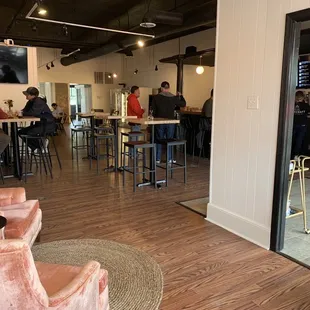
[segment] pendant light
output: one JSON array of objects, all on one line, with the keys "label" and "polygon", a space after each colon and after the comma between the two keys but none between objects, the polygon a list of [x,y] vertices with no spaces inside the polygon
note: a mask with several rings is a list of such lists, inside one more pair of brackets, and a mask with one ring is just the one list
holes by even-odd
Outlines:
[{"label": "pendant light", "polygon": [[202,54],[200,57],[200,64],[201,65],[197,66],[196,71],[196,73],[200,75],[204,73],[204,68],[201,64]]}]

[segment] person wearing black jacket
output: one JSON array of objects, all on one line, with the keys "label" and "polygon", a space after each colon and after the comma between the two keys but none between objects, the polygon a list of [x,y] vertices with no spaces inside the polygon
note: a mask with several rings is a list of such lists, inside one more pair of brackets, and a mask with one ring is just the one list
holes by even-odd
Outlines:
[{"label": "person wearing black jacket", "polygon": [[307,125],[308,119],[307,117],[310,112],[310,106],[305,101],[305,96],[303,92],[301,91],[297,91],[296,94],[295,98],[294,119],[293,129],[292,146],[292,151],[291,158],[293,159],[301,155],[302,147],[306,133],[307,129]]},{"label": "person wearing black jacket", "polygon": [[[55,120],[50,109],[49,108],[46,101],[43,98],[39,97],[39,90],[34,87],[30,87],[25,91],[23,93],[28,101],[22,111],[23,116],[29,116],[40,118],[40,121],[19,130],[19,135],[42,136],[49,134],[54,134],[56,126],[55,124]],[[29,147],[33,150],[37,149],[39,147],[39,143],[35,140],[31,141],[30,139],[29,143]]]},{"label": "person wearing black jacket", "polygon": [[[170,84],[166,81],[161,83],[161,92],[153,98],[152,104],[153,116],[157,118],[161,118],[174,119],[174,112],[177,107],[186,107],[186,102],[183,96],[180,93],[176,96],[170,93]],[[155,136],[156,140],[170,139],[174,139],[175,125],[173,124],[163,124],[161,125],[157,125],[155,129]],[[161,144],[157,144],[156,149],[156,159],[157,163],[160,163],[161,157]],[[172,156],[170,151],[168,157],[169,162],[172,163]]]}]

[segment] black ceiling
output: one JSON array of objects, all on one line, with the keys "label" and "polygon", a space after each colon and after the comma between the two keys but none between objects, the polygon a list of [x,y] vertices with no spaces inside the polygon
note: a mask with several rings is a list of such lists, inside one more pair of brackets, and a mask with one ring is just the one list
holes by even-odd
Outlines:
[{"label": "black ceiling", "polygon": [[[65,22],[78,23],[94,26],[120,29],[143,33],[154,34],[157,38],[146,42],[150,45],[195,32],[215,27],[217,0],[146,0],[142,1],[128,0],[46,0],[42,2],[48,11],[47,18]],[[111,43],[118,46],[117,52],[125,48],[134,49],[137,38],[130,35],[123,35],[100,31],[72,27],[68,27],[68,35],[66,35],[62,25],[58,25],[41,22],[34,22],[24,18],[35,2],[28,0],[0,0],[0,40],[9,38],[14,40],[15,44],[44,47],[61,48],[65,54],[80,47],[82,56],[92,53],[96,56],[101,50]],[[143,28],[139,26],[148,10],[158,10],[168,12],[178,12],[183,14],[183,25],[159,24],[151,30]],[[112,52],[113,49],[103,49]],[[38,16],[36,12],[32,16]],[[93,52],[98,50],[97,54]]]}]

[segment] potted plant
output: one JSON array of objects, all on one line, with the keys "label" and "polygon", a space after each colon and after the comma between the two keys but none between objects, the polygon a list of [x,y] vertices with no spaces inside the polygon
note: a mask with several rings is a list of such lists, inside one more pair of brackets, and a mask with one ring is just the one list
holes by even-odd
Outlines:
[{"label": "potted plant", "polygon": [[13,100],[9,99],[5,100],[4,99],[4,104],[8,106],[9,110],[7,113],[9,117],[9,118],[13,118],[14,116],[14,114],[12,110],[13,106],[13,102],[14,104]]}]

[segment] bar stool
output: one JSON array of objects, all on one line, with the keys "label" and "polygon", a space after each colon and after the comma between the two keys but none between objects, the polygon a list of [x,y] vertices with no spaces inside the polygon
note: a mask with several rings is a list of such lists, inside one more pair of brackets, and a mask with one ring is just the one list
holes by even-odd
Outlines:
[{"label": "bar stool", "polygon": [[[22,149],[21,154],[22,170],[24,173],[24,179],[27,183],[28,165],[29,164],[29,168],[31,172],[32,168],[33,160],[35,160],[37,169],[40,166],[40,173],[42,173],[42,163],[47,176],[48,170],[52,179],[53,179],[52,168],[48,155],[48,151],[45,146],[46,136],[39,136],[21,135],[22,141]],[[38,146],[35,150],[31,148],[31,156],[29,162],[29,141],[36,141]],[[37,157],[39,160],[39,166],[38,164]],[[37,153],[34,152],[37,151]]]},{"label": "bar stool", "polygon": [[[128,172],[133,174],[133,191],[136,192],[137,180],[137,175],[142,174],[144,180],[146,176],[146,170],[154,174],[154,187],[157,188],[156,167],[156,144],[143,141],[129,141],[124,143],[123,162],[125,162],[126,148],[132,149],[133,155],[133,167],[127,167],[123,166],[123,186],[125,186],[125,173]],[[142,149],[143,161],[142,172],[139,172],[139,167],[137,163],[138,153],[138,149]],[[152,159],[152,163],[150,163],[150,167],[146,166],[146,150],[148,149],[153,153]]]},{"label": "bar stool", "polygon": [[[89,135],[91,132],[91,128],[85,127],[77,127],[75,128],[71,128],[71,147],[72,161],[74,158],[74,149],[76,153],[76,159],[78,163],[78,151],[81,150],[86,149],[88,153],[89,149]],[[79,144],[79,138],[78,140],[79,135],[77,134],[82,133],[83,136],[86,135],[86,145],[84,141],[83,145]]]},{"label": "bar stool", "polygon": [[[95,133],[95,145],[96,153],[95,151],[97,162],[96,164],[97,168],[97,174],[99,174],[100,164],[100,159],[103,158],[107,160],[107,170],[110,166],[110,158],[114,159],[115,162],[115,154],[116,150],[114,150],[114,144],[115,138],[116,138],[114,134],[103,134]],[[100,154],[100,147],[102,146],[101,142],[104,141],[106,149],[104,154]],[[90,170],[92,167],[92,159],[91,157],[89,158],[90,162]],[[112,151],[110,154],[110,147],[111,146]]]},{"label": "bar stool", "polygon": [[[132,138],[135,138],[134,141],[139,141],[140,136],[141,137],[145,138],[145,134],[143,132],[139,131],[135,132],[122,132],[121,135],[121,166],[122,168],[125,164],[125,162],[123,162],[124,147],[124,137],[127,137],[127,142],[132,141],[131,137]],[[131,152],[127,152],[126,154],[125,152],[125,156],[129,157],[130,153]]]},{"label": "bar stool", "polygon": [[62,169],[62,165],[60,159],[59,153],[55,142],[54,135],[55,134],[48,134],[47,136],[52,143],[54,151],[55,151],[55,154],[51,154],[50,149],[50,143],[47,148],[48,152],[49,159],[50,161],[51,167],[53,166],[52,163],[51,157],[56,156],[57,158],[58,164],[60,169]]},{"label": "bar stool", "polygon": [[[170,173],[170,177],[173,178],[173,171],[179,169],[183,169],[184,171],[184,183],[188,182],[187,181],[187,166],[186,145],[187,140],[168,139],[164,140],[160,140],[156,142],[158,143],[166,146],[167,150],[166,155],[166,165],[164,166],[156,165],[160,168],[166,170],[166,188],[168,185],[169,171]],[[183,147],[184,149],[184,157],[183,164],[178,163],[173,161],[172,159],[169,163],[169,159],[168,156],[170,150],[171,152],[171,157],[173,160],[174,151],[174,147],[178,147],[176,146]]]}]

